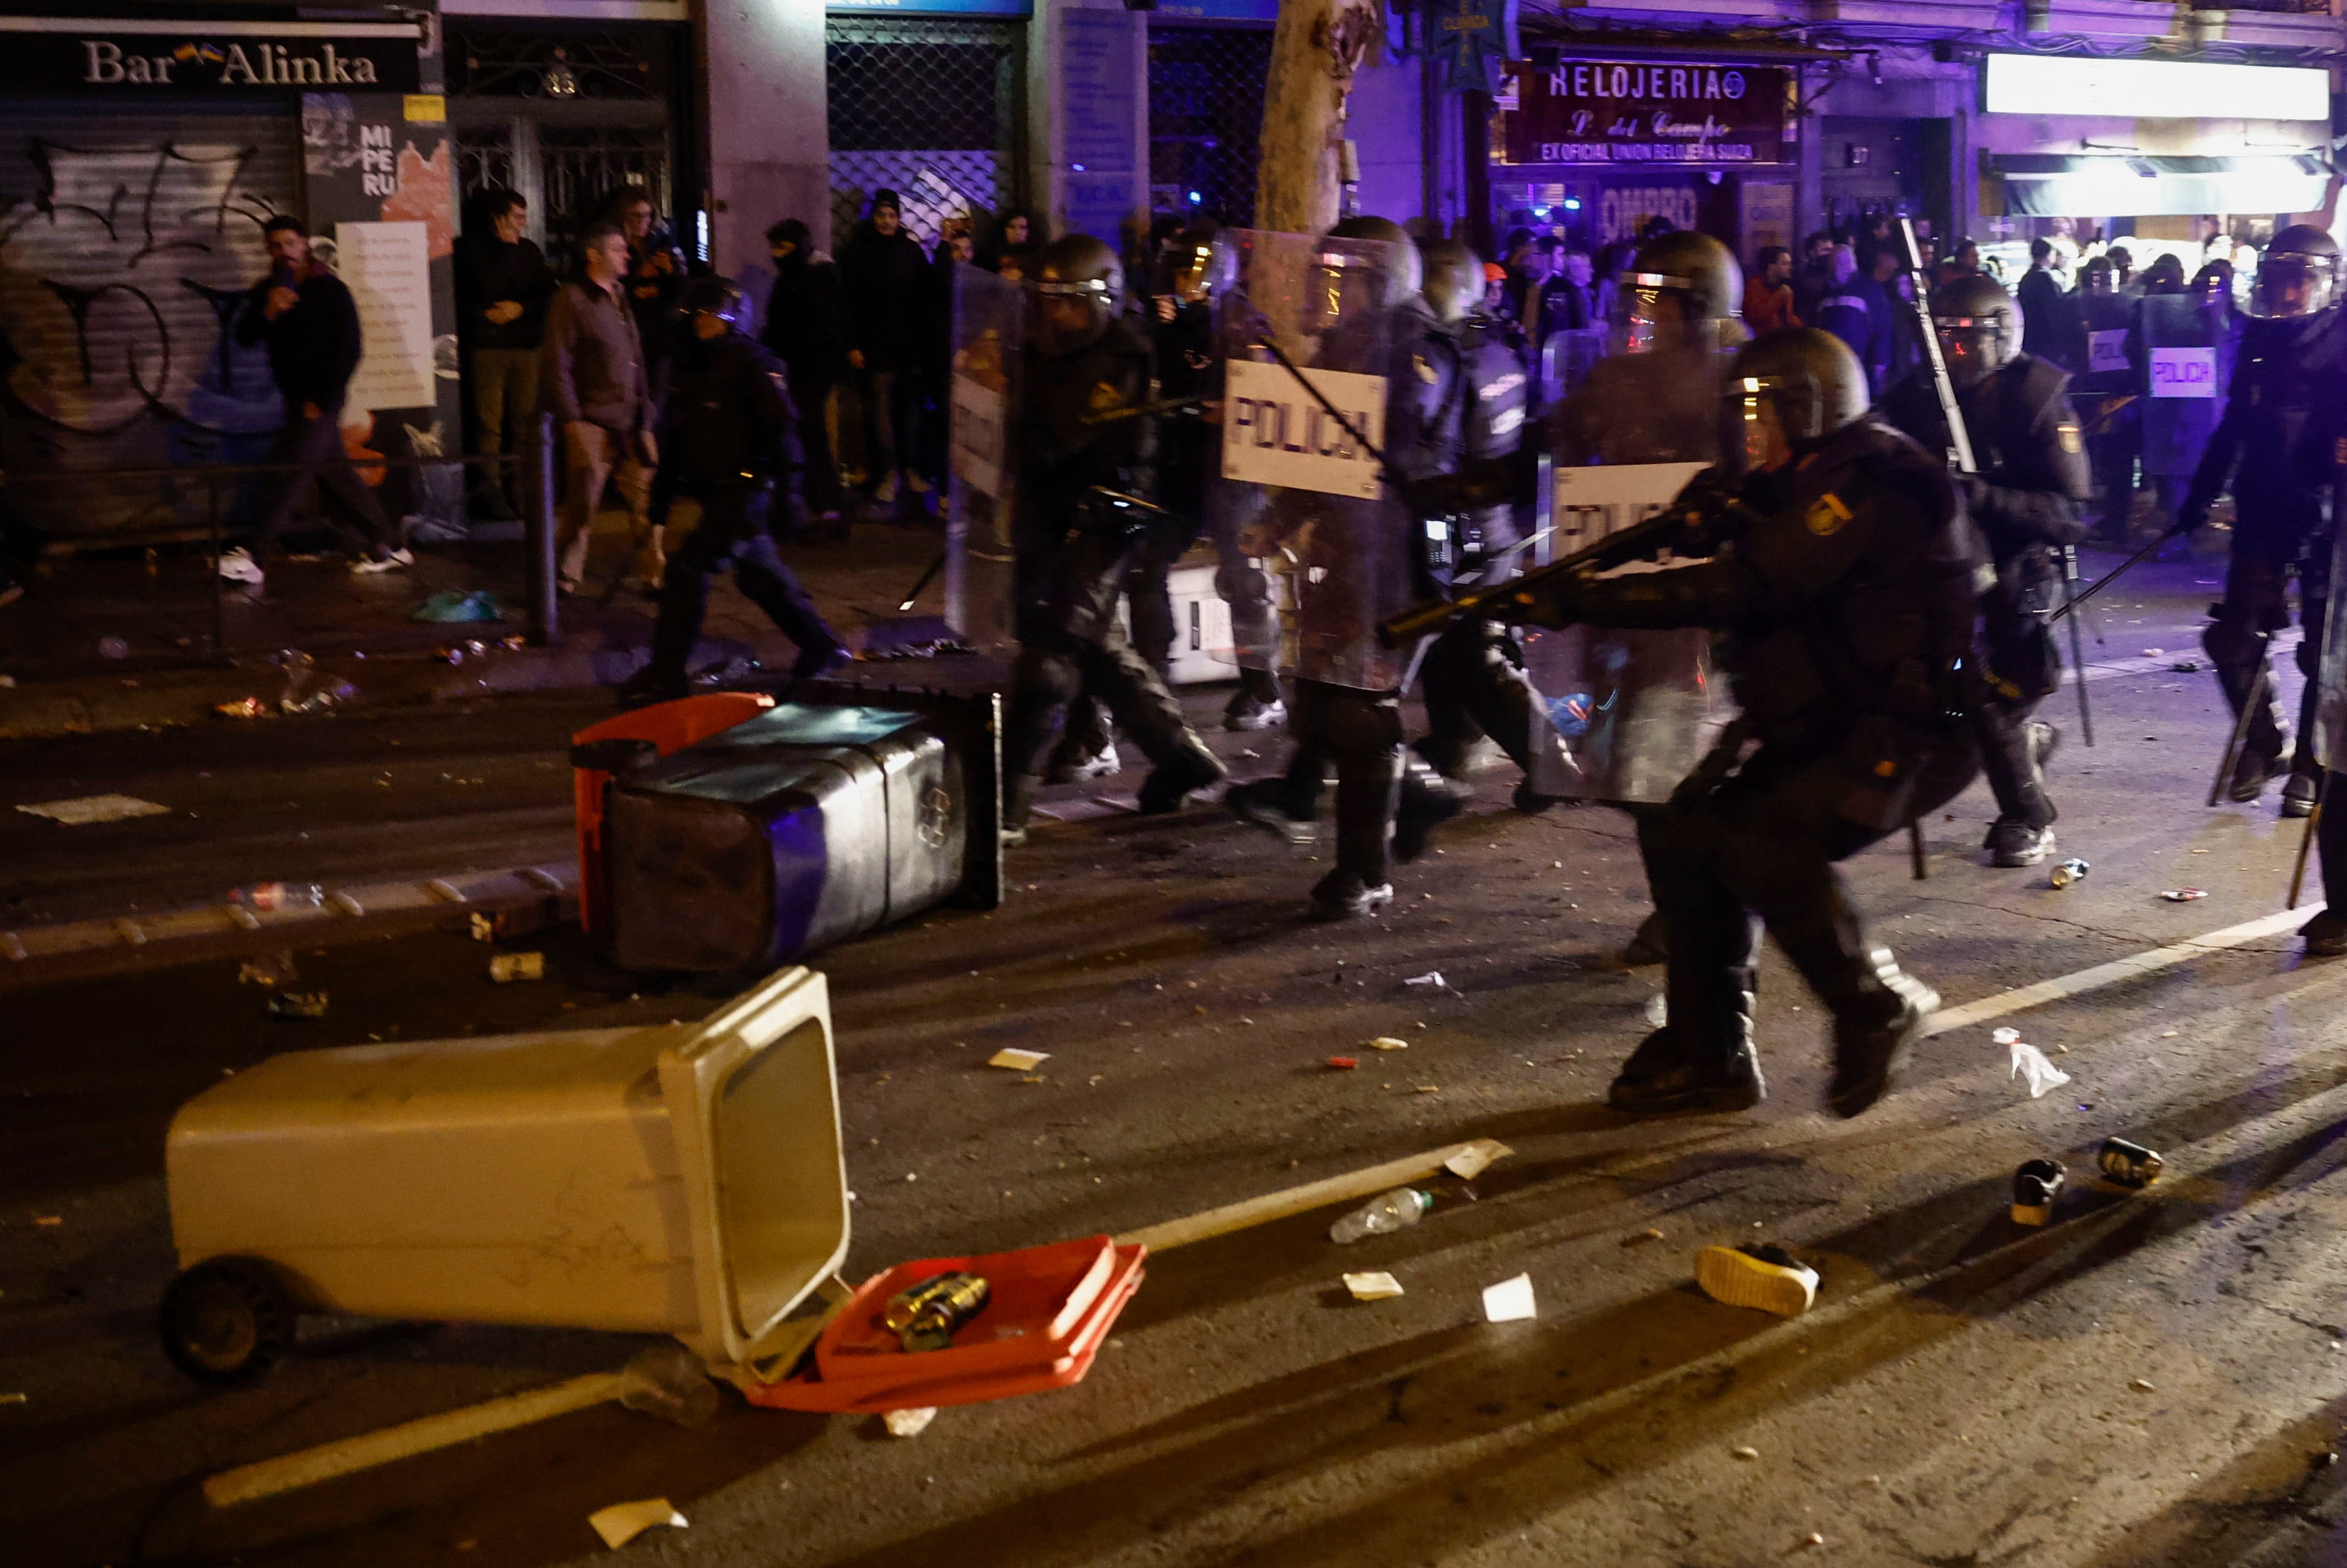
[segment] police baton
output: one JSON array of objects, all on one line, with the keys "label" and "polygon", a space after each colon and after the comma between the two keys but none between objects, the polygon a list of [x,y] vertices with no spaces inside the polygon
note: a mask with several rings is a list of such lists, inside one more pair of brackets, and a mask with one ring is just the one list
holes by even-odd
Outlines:
[{"label": "police baton", "polygon": [[[2081,618],[2073,615],[2068,620],[2074,656],[2074,677],[2080,710],[2083,742],[2089,748],[2095,744],[2087,691]],[[2077,553],[2075,546],[2064,546],[2062,552],[2062,578],[2065,604],[2075,608],[2078,573]]]}]

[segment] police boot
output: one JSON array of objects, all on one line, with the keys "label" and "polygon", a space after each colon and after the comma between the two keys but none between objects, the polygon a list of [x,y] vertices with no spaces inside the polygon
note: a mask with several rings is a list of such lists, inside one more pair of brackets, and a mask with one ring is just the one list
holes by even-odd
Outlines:
[{"label": "police boot", "polygon": [[2312,815],[2318,798],[2319,781],[2310,758],[2303,768],[2294,766],[2281,791],[2280,815],[2282,818],[2304,818]]},{"label": "police boot", "polygon": [[1407,755],[1391,842],[1393,859],[1407,865],[1424,854],[1434,828],[1460,815],[1471,793],[1468,785],[1446,778],[1415,754]]},{"label": "police boot", "polygon": [[1053,784],[1081,782],[1113,775],[1123,768],[1112,739],[1102,740],[1095,747],[1071,731],[1055,747],[1045,774],[1046,781]]},{"label": "police boot", "polygon": [[2347,955],[2347,912],[2326,907],[2313,916],[2300,930],[2309,957],[2336,957]]},{"label": "police boot", "polygon": [[690,682],[684,674],[660,670],[648,662],[619,689],[618,699],[621,707],[632,709],[681,699],[690,694]]},{"label": "police boot", "polygon": [[1234,785],[1224,795],[1225,803],[1241,821],[1271,832],[1293,845],[1309,845],[1317,835],[1317,803],[1308,804],[1298,799],[1298,793],[1287,777],[1282,776],[1250,781]]},{"label": "police boot", "polygon": [[2203,646],[2214,663],[2232,713],[2238,718],[2246,704],[2255,703],[2226,794],[2229,800],[2244,804],[2259,799],[2267,784],[2287,768],[2285,717],[2266,657],[2270,637],[2239,624],[2222,614],[2224,605],[2211,607],[2220,614],[2203,633]]},{"label": "police boot", "polygon": [[1313,889],[1310,897],[1315,917],[1327,920],[1363,917],[1391,902],[1395,893],[1389,882],[1373,884],[1353,870],[1340,867],[1326,876]]},{"label": "police boot", "polygon": [[1844,1118],[1858,1116],[1879,1100],[1905,1064],[1911,1047],[1939,1004],[1938,994],[1901,969],[1889,949],[1867,941],[1860,917],[1838,878],[1808,907],[1772,922],[1769,932],[1833,1015],[1833,1071],[1828,1095],[1828,1108]]},{"label": "police boot", "polygon": [[[1752,1036],[1754,969],[1746,966],[1697,977],[1695,991],[1702,1005],[1674,1006],[1664,1027],[1649,1034],[1623,1066],[1608,1090],[1608,1102],[1615,1109],[1635,1114],[1740,1111],[1756,1106],[1767,1094]],[[1691,989],[1683,982],[1673,987],[1675,992]]]},{"label": "police boot", "polygon": [[1225,777],[1228,770],[1193,735],[1187,735],[1187,743],[1153,767],[1138,793],[1138,811],[1143,815],[1163,815],[1179,810],[1191,792],[1214,784]]},{"label": "police boot", "polygon": [[1239,686],[1225,709],[1223,723],[1226,731],[1249,732],[1270,729],[1285,722],[1287,711],[1281,699],[1276,676],[1267,670],[1242,669]]}]

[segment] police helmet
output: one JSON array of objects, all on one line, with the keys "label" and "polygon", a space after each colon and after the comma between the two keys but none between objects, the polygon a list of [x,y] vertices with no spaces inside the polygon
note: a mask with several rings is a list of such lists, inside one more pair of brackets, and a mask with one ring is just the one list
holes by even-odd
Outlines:
[{"label": "police helmet", "polygon": [[2339,245],[2326,231],[2314,225],[2299,223],[2276,235],[2262,255],[2246,311],[2250,316],[2270,319],[2301,319],[2318,315],[2340,302],[2342,255]]},{"label": "police helmet", "polygon": [[1975,385],[2013,362],[2020,354],[2024,323],[2021,307],[1998,281],[1985,274],[1967,274],[1942,284],[1932,293],[1932,310],[1952,381],[1961,386]]},{"label": "police helmet", "polygon": [[680,313],[688,322],[696,315],[706,314],[724,323],[728,330],[746,330],[752,313],[743,292],[731,278],[705,277],[691,281],[680,299]]},{"label": "police helmet", "polygon": [[1617,284],[1617,312],[1629,352],[1642,352],[1662,345],[1676,334],[1707,348],[1720,340],[1713,323],[1740,319],[1744,280],[1735,257],[1720,241],[1693,231],[1672,231],[1642,242]]},{"label": "police helmet", "polygon": [[1124,281],[1122,262],[1112,248],[1091,235],[1070,234],[1050,243],[1038,257],[1028,286],[1036,297],[1031,341],[1045,354],[1062,355],[1081,352],[1099,340],[1122,308]]},{"label": "police helmet", "polygon": [[1419,292],[1424,277],[1420,254],[1406,232],[1390,220],[1364,215],[1345,219],[1328,231],[1310,257],[1300,323],[1302,329],[1316,335],[1329,331],[1348,315],[1397,308]]},{"label": "police helmet", "polygon": [[1484,290],[1484,270],[1481,260],[1468,245],[1452,239],[1430,241],[1420,253],[1424,275],[1421,292],[1437,319],[1446,323],[1456,323],[1480,302]]},{"label": "police helmet", "polygon": [[1216,225],[1204,221],[1172,237],[1156,260],[1153,294],[1185,305],[1205,302],[1227,292],[1236,282],[1237,252],[1220,238]]},{"label": "police helmet", "polygon": [[2078,289],[2083,295],[2108,297],[2116,293],[2117,286],[2116,266],[2106,255],[2099,255],[2089,259],[2082,264],[2079,274]]},{"label": "police helmet", "polygon": [[1863,418],[1869,406],[1868,377],[1851,351],[1840,338],[1816,328],[1796,327],[1772,332],[1744,346],[1732,359],[1722,387],[1723,451],[1733,463],[1739,453],[1747,469],[1776,468],[1803,448]]}]

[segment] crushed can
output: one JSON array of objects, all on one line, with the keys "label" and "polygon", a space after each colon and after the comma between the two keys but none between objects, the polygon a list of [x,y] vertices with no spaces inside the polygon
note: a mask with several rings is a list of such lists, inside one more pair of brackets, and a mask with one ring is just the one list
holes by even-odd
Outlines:
[{"label": "crushed can", "polygon": [[328,992],[321,991],[299,992],[279,991],[270,997],[267,1006],[270,1016],[288,1020],[315,1020],[326,1016],[329,1005]]},{"label": "crushed can", "polygon": [[2090,864],[2082,858],[2072,857],[2058,864],[2049,875],[2050,886],[2058,889],[2065,888],[2085,877],[2090,870]]},{"label": "crushed can", "polygon": [[2164,1169],[2164,1160],[2157,1153],[2113,1136],[2104,1142],[2098,1153],[2098,1165],[2105,1180],[2115,1187],[2138,1192],[2157,1180]]},{"label": "crushed can", "polygon": [[532,952],[499,955],[492,958],[489,967],[489,979],[500,984],[543,979],[545,973],[545,961],[543,952]]},{"label": "crushed can", "polygon": [[968,1273],[948,1273],[924,1279],[890,1298],[883,1316],[884,1326],[897,1335],[906,1352],[939,1351],[950,1347],[954,1331],[983,1309],[990,1297],[990,1287],[986,1278]]},{"label": "crushed can", "polygon": [[2053,1159],[2040,1158],[2027,1161],[2018,1167],[2014,1175],[2011,1216],[2015,1224],[2038,1227],[2048,1222],[2066,1174],[2064,1165]]}]

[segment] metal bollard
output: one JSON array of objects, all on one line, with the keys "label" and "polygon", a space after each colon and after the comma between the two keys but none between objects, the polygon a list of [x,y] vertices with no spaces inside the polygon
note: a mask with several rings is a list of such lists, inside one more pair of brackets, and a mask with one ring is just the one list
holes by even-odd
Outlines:
[{"label": "metal bollard", "polygon": [[532,646],[553,647],[560,643],[558,589],[555,444],[555,420],[551,414],[540,414],[532,423],[522,459],[527,466],[523,483],[528,503],[525,528],[528,608],[528,641]]}]

